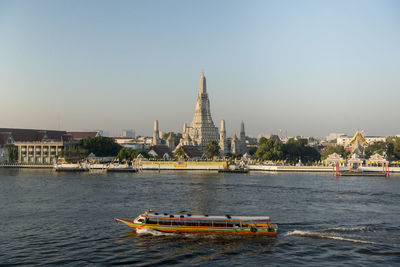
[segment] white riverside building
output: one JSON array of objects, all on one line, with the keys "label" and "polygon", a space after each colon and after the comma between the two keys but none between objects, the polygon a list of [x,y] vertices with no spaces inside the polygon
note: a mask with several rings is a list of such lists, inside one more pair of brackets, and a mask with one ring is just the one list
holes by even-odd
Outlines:
[{"label": "white riverside building", "polygon": [[75,144],[81,139],[87,137],[94,137],[99,135],[99,131],[73,131],[73,132],[49,130],[22,129],[6,128],[0,128],[0,163],[8,163],[8,155],[7,153],[9,148],[17,149],[18,153],[16,163],[21,164],[53,164],[61,154],[67,146]]}]

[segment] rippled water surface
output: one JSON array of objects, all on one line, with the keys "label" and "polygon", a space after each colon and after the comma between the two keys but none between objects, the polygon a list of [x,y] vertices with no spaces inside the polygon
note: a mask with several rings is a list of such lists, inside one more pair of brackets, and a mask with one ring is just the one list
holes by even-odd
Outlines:
[{"label": "rippled water surface", "polygon": [[[212,172],[146,172],[135,174],[78,173],[58,173],[48,170],[32,170],[0,169],[0,265],[68,265],[72,266],[93,265],[198,265],[202,266],[219,265],[253,266],[274,265],[336,266],[340,265],[369,266],[383,265],[396,266],[400,265],[400,176],[393,175],[389,178],[376,177],[347,177],[335,178],[328,174],[280,173],[220,174]],[[181,210],[189,211],[193,214],[232,215],[268,215],[280,226],[277,238],[263,237],[177,235],[146,231],[138,234],[124,225],[115,223],[114,217],[134,217],[148,208],[161,212],[175,213]]]}]

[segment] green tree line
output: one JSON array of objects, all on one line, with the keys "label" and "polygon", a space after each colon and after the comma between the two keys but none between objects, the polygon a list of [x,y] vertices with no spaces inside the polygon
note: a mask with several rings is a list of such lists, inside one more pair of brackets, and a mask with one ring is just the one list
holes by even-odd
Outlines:
[{"label": "green tree line", "polygon": [[306,145],[302,142],[293,138],[288,140],[287,144],[282,144],[277,140],[273,139],[269,139],[262,137],[259,141],[257,150],[254,155],[256,158],[264,160],[285,160],[290,163],[295,163],[300,160],[305,163],[313,162],[320,160],[321,156],[319,152],[316,148]]}]

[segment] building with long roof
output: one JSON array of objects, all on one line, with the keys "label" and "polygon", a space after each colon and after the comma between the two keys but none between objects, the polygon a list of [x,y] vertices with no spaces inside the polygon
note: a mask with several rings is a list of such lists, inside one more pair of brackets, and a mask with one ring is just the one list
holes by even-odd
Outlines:
[{"label": "building with long roof", "polygon": [[6,163],[10,161],[8,156],[9,149],[17,149],[17,158],[12,160],[17,163],[24,164],[53,164],[62,153],[66,146],[76,144],[80,140],[87,137],[95,137],[99,135],[99,131],[69,131],[32,129],[0,128],[0,163]]}]

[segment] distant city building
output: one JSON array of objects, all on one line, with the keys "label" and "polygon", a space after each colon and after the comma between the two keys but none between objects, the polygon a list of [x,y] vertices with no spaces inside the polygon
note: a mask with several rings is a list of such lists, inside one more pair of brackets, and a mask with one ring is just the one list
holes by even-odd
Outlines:
[{"label": "distant city building", "polygon": [[326,138],[327,141],[330,142],[337,140],[338,138],[343,136],[343,137],[347,136],[343,133],[330,133]]},{"label": "distant city building", "polygon": [[348,144],[350,142],[351,138],[350,136],[344,135],[339,137],[338,136],[336,143],[337,145],[346,146],[346,144]]},{"label": "distant city building", "polygon": [[153,139],[152,137],[142,137],[140,136],[136,138],[126,137],[112,137],[116,143],[120,144],[123,147],[130,148],[134,150],[145,150],[150,149],[151,145],[152,145]]},{"label": "distant city building", "polygon": [[372,144],[378,142],[386,142],[387,138],[386,137],[378,136],[366,136],[365,138],[368,144]]},{"label": "distant city building", "polygon": [[133,130],[124,129],[123,131],[122,129],[121,137],[126,137],[135,138],[136,136],[135,131]]}]

